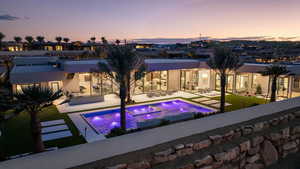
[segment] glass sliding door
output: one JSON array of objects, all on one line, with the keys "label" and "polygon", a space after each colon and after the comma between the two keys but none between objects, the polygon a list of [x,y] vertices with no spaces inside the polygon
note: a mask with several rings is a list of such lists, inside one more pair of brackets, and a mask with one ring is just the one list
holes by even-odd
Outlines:
[{"label": "glass sliding door", "polygon": [[288,95],[288,84],[289,82],[288,77],[279,77],[277,81],[277,95],[281,97],[287,97]]},{"label": "glass sliding door", "polygon": [[151,73],[147,73],[144,78],[144,91],[145,93],[153,91],[152,90],[152,73],[150,72]]},{"label": "glass sliding door", "polygon": [[139,94],[146,93],[154,91],[164,91],[168,90],[168,71],[153,71],[155,72],[150,72],[145,75],[144,78],[141,79],[136,81],[135,82],[134,94]]},{"label": "glass sliding door", "polygon": [[59,86],[59,82],[51,82],[51,88],[53,92],[57,92],[60,88]]},{"label": "glass sliding door", "polygon": [[249,83],[249,76],[245,74],[246,75],[237,75],[237,77],[236,88],[238,92],[248,91]]},{"label": "glass sliding door", "polygon": [[152,76],[152,80],[151,78],[152,82],[152,87],[151,91],[160,91],[161,83],[161,78],[160,71],[155,71],[157,72],[151,72]]},{"label": "glass sliding door", "polygon": [[160,76],[161,82],[161,90],[163,91],[167,91],[168,89],[168,71],[161,71],[161,76],[160,74],[161,78]]},{"label": "glass sliding door", "polygon": [[180,79],[180,89],[184,91],[194,92],[198,92],[199,86],[199,73],[197,69],[191,69],[187,70],[181,70]]},{"label": "glass sliding door", "polygon": [[83,96],[90,96],[91,94],[91,77],[90,73],[80,73],[79,76],[79,88],[80,94],[78,95]]},{"label": "glass sliding door", "polygon": [[198,74],[198,87],[201,89],[209,89],[210,87],[210,71],[208,70],[200,70]]},{"label": "glass sliding door", "polygon": [[[233,84],[234,76],[232,75],[226,75],[226,92],[233,92]],[[219,74],[217,72],[216,76],[215,87],[216,90],[221,90],[221,79]]]},{"label": "glass sliding door", "polygon": [[101,88],[102,87],[101,84],[101,74],[99,73],[92,73],[91,76],[92,76],[91,81],[92,90],[91,91],[91,95],[102,95]]},{"label": "glass sliding door", "polygon": [[104,74],[102,74],[101,79],[101,84],[102,88],[101,92],[103,92],[100,94],[105,95],[113,93],[113,83],[111,79],[108,75]]}]

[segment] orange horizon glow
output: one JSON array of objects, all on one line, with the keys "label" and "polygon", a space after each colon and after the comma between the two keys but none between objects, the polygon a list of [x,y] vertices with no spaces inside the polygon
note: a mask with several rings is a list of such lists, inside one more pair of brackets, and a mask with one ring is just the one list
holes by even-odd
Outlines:
[{"label": "orange horizon glow", "polygon": [[40,35],[45,36],[47,40],[53,41],[56,36],[68,37],[73,41],[87,41],[93,36],[97,37],[98,41],[103,36],[109,39],[122,39],[173,38],[196,38],[200,36],[216,38],[241,37],[256,37],[260,36],[275,37],[279,40],[282,40],[277,37],[286,37],[290,40],[300,40],[300,22],[298,21],[300,17],[300,0],[253,0],[249,1],[235,0],[189,0],[185,1],[179,0],[154,0],[150,1],[146,0],[112,0],[108,1],[102,0],[91,0],[87,1],[75,0],[70,1],[66,0],[53,0],[49,1],[29,0],[24,1],[14,0],[2,0],[0,8],[0,16],[7,14],[18,17],[18,19],[12,21],[0,20],[0,32],[3,32],[6,36],[5,40],[12,40],[14,36],[19,36],[24,37],[30,35],[34,37]]}]

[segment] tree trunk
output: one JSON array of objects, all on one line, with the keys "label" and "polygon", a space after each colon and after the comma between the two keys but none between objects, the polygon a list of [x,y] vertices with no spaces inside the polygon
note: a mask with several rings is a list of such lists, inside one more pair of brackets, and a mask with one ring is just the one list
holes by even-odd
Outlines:
[{"label": "tree trunk", "polygon": [[131,89],[130,80],[131,77],[129,76],[128,75],[126,79],[127,81],[127,94],[126,98],[127,96],[127,101],[125,102],[130,103],[132,102],[131,97],[131,91],[130,93]]},{"label": "tree trunk", "polygon": [[121,104],[120,107],[120,115],[121,129],[126,130],[126,110],[125,112],[126,104],[126,84],[124,82],[120,84],[120,94],[119,92]]},{"label": "tree trunk", "polygon": [[37,116],[37,113],[33,112],[30,113],[31,118],[31,122],[30,120],[31,126],[31,130],[32,136],[34,143],[34,152],[36,153],[43,152],[44,150],[44,146],[41,136],[41,124]]},{"label": "tree trunk", "polygon": [[276,97],[277,83],[277,77],[273,77],[272,82],[271,91],[271,95],[270,102],[275,102],[276,101]]},{"label": "tree trunk", "polygon": [[10,65],[9,61],[5,61],[5,70],[6,68],[5,82],[7,84],[11,83],[9,82],[11,69],[9,63]]},{"label": "tree trunk", "polygon": [[4,122],[5,124],[4,120],[4,116],[3,118],[3,120],[1,116],[0,115],[1,120],[0,118],[0,131],[1,133],[0,138],[0,142],[2,142],[2,144],[0,146],[0,161],[5,160],[6,160],[5,145],[5,139],[4,141],[5,137],[5,133],[4,129],[5,131]]},{"label": "tree trunk", "polygon": [[220,76],[221,80],[221,92],[220,107],[220,112],[223,113],[225,112],[225,101],[226,85],[226,75],[225,73],[221,73],[221,78]]}]

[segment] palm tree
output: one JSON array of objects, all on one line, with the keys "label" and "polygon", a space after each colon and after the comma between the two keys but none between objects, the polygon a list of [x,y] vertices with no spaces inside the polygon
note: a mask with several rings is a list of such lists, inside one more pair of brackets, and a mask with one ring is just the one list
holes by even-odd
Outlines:
[{"label": "palm tree", "polygon": [[234,71],[236,70],[244,64],[240,61],[240,58],[234,55],[233,54],[231,50],[223,47],[217,47],[219,48],[215,48],[215,51],[214,56],[210,57],[207,62],[207,64],[210,68],[214,70],[218,73],[220,74],[221,82],[221,96],[220,107],[220,111],[222,114],[225,110],[225,96],[226,90],[225,92],[226,86],[226,74],[230,72],[230,71]]},{"label": "palm tree", "polygon": [[118,46],[121,42],[118,38],[115,42]]},{"label": "palm tree", "polygon": [[277,64],[273,64],[265,68],[265,70],[260,72],[262,76],[270,76],[272,80],[271,87],[271,95],[270,102],[272,102],[276,101],[276,96],[277,84],[277,80],[279,76],[288,74],[291,71],[287,70],[286,66]]},{"label": "palm tree", "polygon": [[62,40],[62,37],[59,36],[54,39],[60,44]]},{"label": "palm tree", "polygon": [[[0,96],[0,138],[3,139],[4,139],[6,134],[5,131],[5,122],[19,114],[22,110],[23,109],[20,109],[17,103],[10,97],[12,95],[9,93],[1,93]],[[4,144],[0,144],[2,145],[0,148],[1,148],[0,155],[0,161],[6,159],[5,157],[5,153],[4,148],[5,150],[5,146]],[[10,110],[15,110],[13,111],[8,111]]]},{"label": "palm tree", "polygon": [[108,45],[108,42],[105,37],[101,37],[102,44],[104,45]]},{"label": "palm tree", "polygon": [[2,49],[2,41],[5,37],[5,36],[1,31],[0,34],[0,52]]},{"label": "palm tree", "polygon": [[63,38],[63,40],[66,44],[67,43],[71,40],[68,38]]},{"label": "palm tree", "polygon": [[136,54],[131,47],[127,46],[123,46],[119,46],[109,47],[107,55],[106,62],[105,63],[101,62],[99,64],[99,70],[101,70],[105,72],[110,78],[114,80],[115,84],[119,86],[119,95],[121,103],[120,107],[120,115],[121,129],[126,130],[126,112],[125,114],[126,101],[127,93],[129,85],[130,85],[128,81],[129,76],[131,76],[133,70],[139,69],[138,65],[139,66],[141,66],[141,62],[137,55]]},{"label": "palm tree", "polygon": [[2,59],[4,65],[6,70],[4,81],[5,84],[9,86],[10,86],[10,82],[9,81],[10,77],[10,73],[13,66],[13,60],[12,56],[4,56]]},{"label": "palm tree", "polygon": [[65,41],[65,51],[68,45],[68,41],[69,43],[70,39],[65,37],[66,38],[63,38],[64,43]]},{"label": "palm tree", "polygon": [[14,37],[14,39],[16,43],[20,43],[22,40],[22,38],[18,36]]},{"label": "palm tree", "polygon": [[91,37],[90,39],[94,44],[96,40],[96,37]]},{"label": "palm tree", "polygon": [[42,49],[42,43],[43,43],[45,38],[42,36],[37,36],[36,39],[39,43],[39,48]]},{"label": "palm tree", "polygon": [[37,85],[33,85],[25,88],[22,88],[22,92],[17,92],[14,96],[17,102],[21,104],[22,109],[29,113],[30,117],[31,132],[34,143],[34,152],[38,153],[44,151],[44,145],[41,136],[41,126],[40,121],[37,115],[44,108],[51,105],[53,101],[61,97],[62,95],[62,91],[60,90],[56,92],[52,91],[53,90],[47,87],[41,87]]},{"label": "palm tree", "polygon": [[29,49],[31,49],[32,48],[32,44],[34,40],[35,39],[31,36],[26,36],[25,39],[28,43],[29,45]]}]

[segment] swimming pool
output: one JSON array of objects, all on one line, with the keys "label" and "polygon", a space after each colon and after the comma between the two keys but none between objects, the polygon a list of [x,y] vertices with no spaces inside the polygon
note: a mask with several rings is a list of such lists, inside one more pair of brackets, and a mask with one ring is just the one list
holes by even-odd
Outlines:
[{"label": "swimming pool", "polygon": [[[191,114],[209,114],[215,111],[215,110],[207,108],[187,102],[182,100],[176,99],[177,100],[166,101],[149,104],[133,106],[128,106],[126,109],[126,122],[127,122],[126,126],[128,130],[138,128],[138,124],[152,120],[159,119],[164,119],[167,117],[172,117],[186,115]],[[116,127],[120,127],[120,108],[116,109],[106,110],[103,111],[81,114],[84,119],[89,123],[91,127],[97,131],[97,132],[105,135],[109,133],[111,129]]]}]

